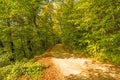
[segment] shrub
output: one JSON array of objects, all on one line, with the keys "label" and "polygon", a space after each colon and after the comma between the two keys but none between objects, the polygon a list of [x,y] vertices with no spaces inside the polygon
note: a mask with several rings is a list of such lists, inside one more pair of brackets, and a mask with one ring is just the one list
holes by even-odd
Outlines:
[{"label": "shrub", "polygon": [[30,62],[30,61],[26,63],[22,62],[17,62],[13,65],[5,66],[7,67],[0,68],[0,80],[16,80],[20,77],[24,75],[27,76],[29,76],[32,80],[36,79],[37,80],[39,77],[39,80],[42,74],[43,65],[40,64],[36,62],[37,63]]}]

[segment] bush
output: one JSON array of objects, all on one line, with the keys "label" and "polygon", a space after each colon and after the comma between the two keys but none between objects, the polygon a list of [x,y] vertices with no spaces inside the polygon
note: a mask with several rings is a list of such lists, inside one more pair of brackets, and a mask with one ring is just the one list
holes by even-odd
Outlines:
[{"label": "bush", "polygon": [[16,80],[20,77],[26,75],[24,76],[29,76],[32,80],[36,79],[37,80],[39,77],[39,80],[42,74],[43,65],[42,67],[42,65],[36,62],[37,63],[29,62],[26,63],[22,62],[17,62],[13,65],[11,65],[1,68],[0,69],[0,80]]},{"label": "bush", "polygon": [[8,53],[2,53],[0,56],[0,67],[3,67],[11,64],[10,58],[12,58],[12,54]]}]

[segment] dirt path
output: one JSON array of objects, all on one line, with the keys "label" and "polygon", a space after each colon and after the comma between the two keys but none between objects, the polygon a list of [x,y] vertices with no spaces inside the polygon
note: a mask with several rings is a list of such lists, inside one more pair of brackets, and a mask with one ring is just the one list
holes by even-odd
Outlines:
[{"label": "dirt path", "polygon": [[46,69],[44,71],[44,75],[42,77],[43,80],[64,80],[64,79],[63,75],[59,72],[59,69],[58,71],[53,63],[51,58],[43,58],[39,60],[39,62],[44,64],[46,67]]},{"label": "dirt path", "polygon": [[74,54],[70,54],[64,47],[62,44],[58,44],[56,45],[49,51],[44,54],[38,58],[38,60],[39,62],[44,64],[46,67],[46,69],[44,71],[43,80],[120,80],[120,67],[117,67],[113,65],[109,64],[104,64],[100,62],[90,59],[84,58],[77,58]]}]

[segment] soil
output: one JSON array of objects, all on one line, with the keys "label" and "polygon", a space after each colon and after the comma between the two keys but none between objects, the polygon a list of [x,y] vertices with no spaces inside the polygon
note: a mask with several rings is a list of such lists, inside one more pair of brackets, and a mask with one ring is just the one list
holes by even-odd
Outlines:
[{"label": "soil", "polygon": [[120,80],[120,66],[116,66],[111,64],[107,64],[88,58],[81,58],[71,53],[66,49],[65,48],[63,44],[58,44],[56,45],[52,48],[46,52],[42,55],[38,57],[37,58],[36,60],[41,63],[45,65],[47,67],[44,70],[44,75],[42,77],[43,80]]}]

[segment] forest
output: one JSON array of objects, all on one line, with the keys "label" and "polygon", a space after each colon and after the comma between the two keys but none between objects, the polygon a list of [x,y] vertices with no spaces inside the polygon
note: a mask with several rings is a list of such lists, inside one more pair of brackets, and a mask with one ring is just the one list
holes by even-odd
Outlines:
[{"label": "forest", "polygon": [[41,72],[44,67],[42,64],[35,63],[31,63],[36,55],[40,55],[44,53],[48,48],[55,45],[56,44],[60,43],[66,45],[69,50],[80,55],[96,59],[106,63],[111,63],[116,65],[120,65],[120,0],[0,0],[0,80],[12,80],[13,78],[16,80],[20,76],[26,74],[32,75],[33,78],[34,76],[34,80],[37,80],[37,77],[40,76]]}]

